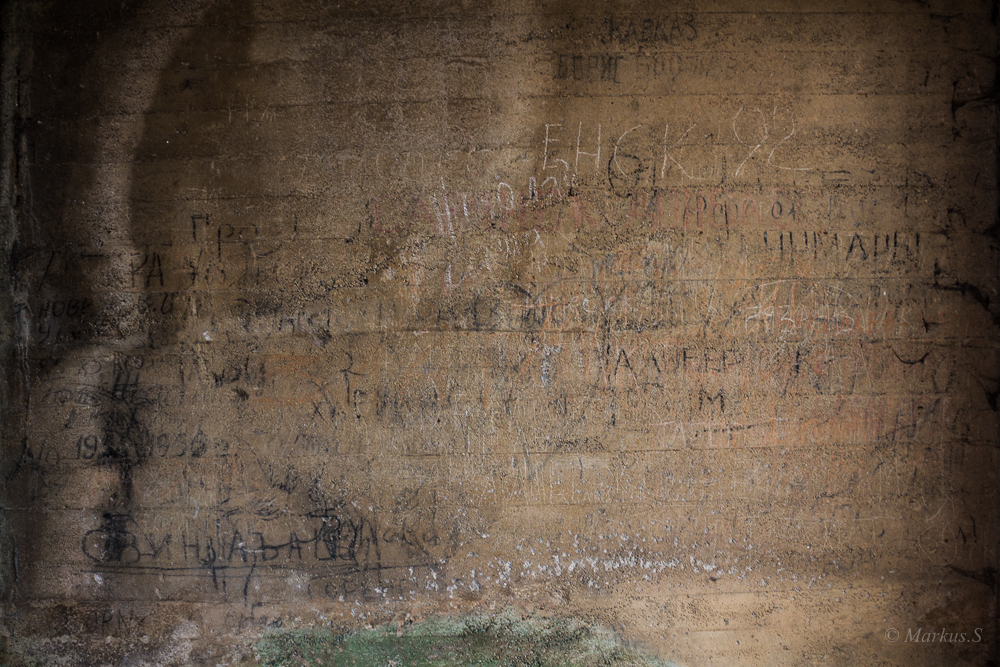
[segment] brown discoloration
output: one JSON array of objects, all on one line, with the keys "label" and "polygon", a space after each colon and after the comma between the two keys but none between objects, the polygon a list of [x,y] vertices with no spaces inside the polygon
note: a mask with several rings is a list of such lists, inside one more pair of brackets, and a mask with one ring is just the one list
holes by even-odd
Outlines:
[{"label": "brown discoloration", "polygon": [[[71,663],[206,664],[244,659],[264,628],[318,623],[346,629],[397,619],[526,605],[543,613],[594,617],[677,663],[980,664],[997,649],[997,329],[995,40],[989,12],[978,6],[916,8],[831,2],[801,13],[778,7],[537,4],[265,3],[149,0],[80,11],[62,2],[18,2],[21,41],[4,52],[5,142],[18,150],[4,173],[16,223],[4,246],[5,351],[4,436],[4,660],[59,655]],[[904,641],[930,628],[983,641]]]}]

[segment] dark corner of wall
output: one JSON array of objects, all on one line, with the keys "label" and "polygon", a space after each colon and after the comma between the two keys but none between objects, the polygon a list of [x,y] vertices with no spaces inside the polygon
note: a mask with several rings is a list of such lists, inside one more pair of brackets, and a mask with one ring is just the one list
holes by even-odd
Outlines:
[{"label": "dark corner of wall", "polygon": [[[11,594],[15,577],[15,549],[8,526],[8,512],[16,500],[7,496],[5,481],[17,465],[19,434],[16,385],[17,351],[15,278],[18,228],[18,163],[17,138],[19,133],[18,88],[20,49],[19,29],[20,3],[16,0],[1,0],[0,5],[0,86],[0,176],[0,318],[0,600],[6,600]],[[4,637],[0,634],[0,659],[4,652]]]}]

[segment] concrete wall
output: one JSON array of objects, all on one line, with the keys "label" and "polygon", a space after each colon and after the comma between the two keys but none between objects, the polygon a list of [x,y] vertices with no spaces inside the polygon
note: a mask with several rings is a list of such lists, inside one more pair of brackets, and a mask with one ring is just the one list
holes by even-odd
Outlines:
[{"label": "concrete wall", "polygon": [[998,484],[997,5],[983,2],[677,2],[312,2],[237,0],[23,1],[7,5],[4,81],[5,215],[15,222],[4,231],[3,651],[11,664],[34,657],[63,664],[232,664],[266,628],[330,624],[342,629],[406,618],[522,606],[546,614],[593,618],[676,664],[981,665],[997,653]]}]

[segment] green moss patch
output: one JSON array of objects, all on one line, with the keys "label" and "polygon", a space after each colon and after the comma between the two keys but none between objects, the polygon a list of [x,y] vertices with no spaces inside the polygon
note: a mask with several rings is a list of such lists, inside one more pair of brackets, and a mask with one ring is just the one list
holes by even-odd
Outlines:
[{"label": "green moss patch", "polygon": [[342,634],[322,629],[275,630],[265,635],[255,647],[262,664],[271,667],[303,666],[314,667],[455,667],[463,666],[505,667],[663,667],[664,663],[621,644],[609,633],[579,621],[541,618],[506,612],[502,614],[454,618],[443,617],[407,625],[390,625],[371,630]]}]

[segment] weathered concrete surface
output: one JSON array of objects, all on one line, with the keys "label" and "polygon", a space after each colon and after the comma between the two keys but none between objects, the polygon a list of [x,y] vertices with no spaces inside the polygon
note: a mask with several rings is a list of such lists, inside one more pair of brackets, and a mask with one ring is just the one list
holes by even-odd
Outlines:
[{"label": "weathered concrete surface", "polygon": [[701,2],[660,9],[652,3],[267,2],[223,0],[54,2],[24,0],[7,8],[17,38],[4,41],[5,146],[17,151],[3,171],[15,227],[4,240],[4,322],[4,659],[72,664],[232,664],[267,627],[329,624],[342,629],[435,613],[501,609],[515,601],[547,614],[592,617],[677,664],[984,664],[997,653],[998,461],[996,7],[980,2],[870,3]]}]

